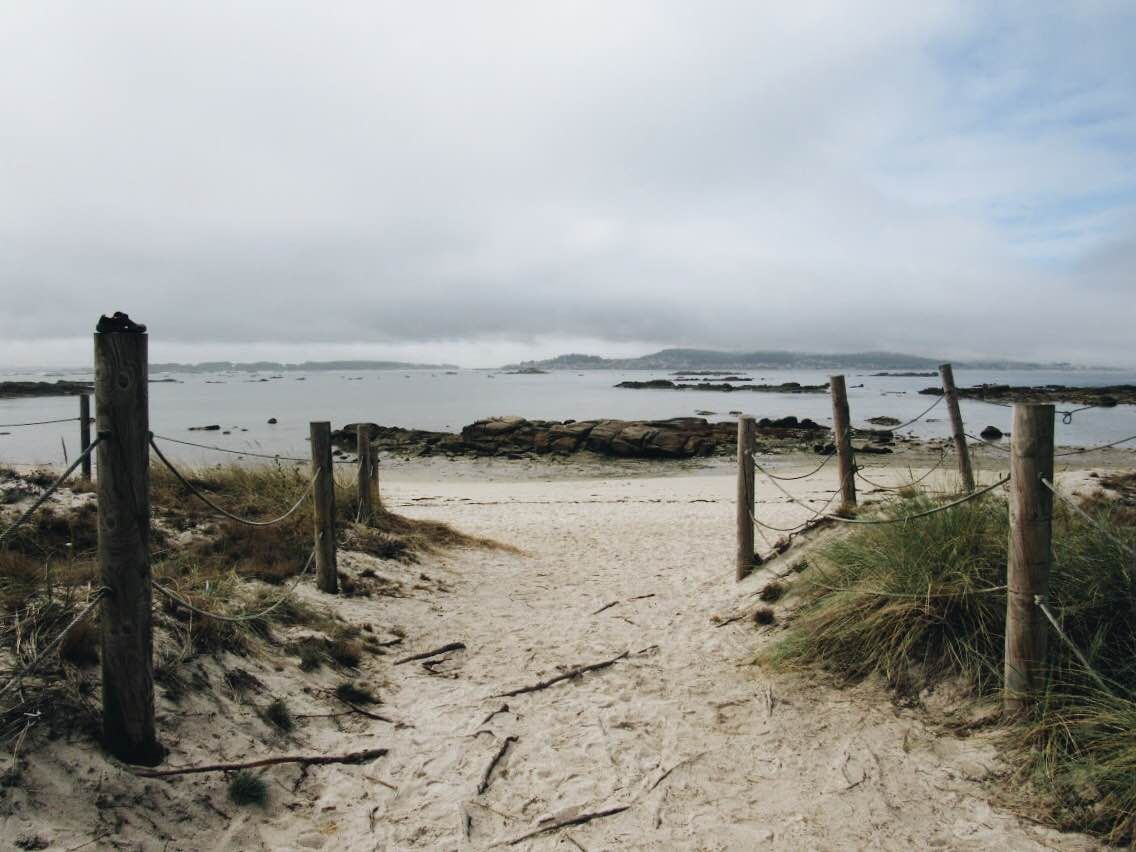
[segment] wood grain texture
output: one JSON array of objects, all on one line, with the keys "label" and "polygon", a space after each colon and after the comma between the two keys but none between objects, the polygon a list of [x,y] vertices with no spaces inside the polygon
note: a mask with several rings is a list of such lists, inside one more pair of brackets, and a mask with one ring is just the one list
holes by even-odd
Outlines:
[{"label": "wood grain texture", "polygon": [[856,506],[857,502],[854,461],[851,439],[850,416],[845,379],[844,375],[834,375],[829,378],[833,408],[833,436],[838,456],[838,465],[842,503],[842,508],[850,508]]},{"label": "wood grain texture", "polygon": [[325,420],[310,423],[310,432],[313,473],[316,477],[313,494],[314,514],[314,540],[316,556],[316,569],[317,587],[322,591],[335,594],[338,590],[334,519],[335,515],[335,492],[330,423]]},{"label": "wood grain texture", "polygon": [[150,526],[147,336],[141,333],[115,332],[94,335],[96,429],[107,436],[98,446],[98,557],[102,584],[109,590],[103,604],[101,620],[103,732],[105,747],[117,758],[132,764],[155,765],[164,757],[155,729],[152,659],[152,592],[149,554]]},{"label": "wood grain texture", "polygon": [[974,492],[975,486],[971,459],[965,433],[965,428],[961,413],[951,364],[942,364],[939,369],[945,400],[948,407],[954,443],[958,460],[959,473],[966,493]]},{"label": "wood grain texture", "polygon": [[1054,461],[1054,406],[1046,404],[1015,404],[1013,414],[1011,457],[1010,530],[1007,575],[1008,588],[1004,672],[1004,708],[1011,713],[1021,712],[1041,683],[1046,655],[1048,626],[1034,596],[1047,597],[1051,562],[1053,494],[1041,483],[1043,478],[1052,481]]},{"label": "wood grain texture", "polygon": [[751,572],[754,560],[754,531],[752,518],[755,482],[754,462],[750,453],[755,449],[755,422],[752,416],[742,416],[738,418],[737,437],[737,502],[736,521],[737,529],[736,580],[741,581]]}]

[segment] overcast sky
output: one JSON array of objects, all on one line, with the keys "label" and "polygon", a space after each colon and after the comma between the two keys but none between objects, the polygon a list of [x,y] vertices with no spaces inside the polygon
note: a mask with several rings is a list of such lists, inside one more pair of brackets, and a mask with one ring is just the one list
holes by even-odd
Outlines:
[{"label": "overcast sky", "polygon": [[484,365],[574,351],[627,355],[676,344],[731,349],[887,349],[961,358],[978,354],[1136,366],[1136,4],[1129,2],[706,2],[246,2],[80,2],[6,2],[0,12],[0,278],[4,313],[0,365],[86,364],[97,315],[119,308],[149,325],[153,360],[388,357]]}]

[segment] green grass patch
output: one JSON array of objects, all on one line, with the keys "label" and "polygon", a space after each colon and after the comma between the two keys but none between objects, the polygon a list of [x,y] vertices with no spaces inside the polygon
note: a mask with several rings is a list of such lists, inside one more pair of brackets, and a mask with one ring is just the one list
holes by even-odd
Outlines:
[{"label": "green grass patch", "polygon": [[[913,522],[859,527],[819,547],[809,555],[809,567],[792,587],[801,605],[785,637],[764,656],[765,661],[785,666],[819,665],[845,684],[879,675],[902,697],[910,698],[946,679],[964,682],[978,698],[1001,688],[1005,629],[1008,516],[1005,500],[989,495]],[[1065,631],[1110,685],[1103,691],[1055,634],[1050,632],[1048,684],[1030,719],[1012,729],[1025,774],[1035,780],[1034,790],[1045,799],[1048,816],[1060,826],[1102,832],[1115,841],[1131,841],[1136,808],[1136,561],[1108,535],[1136,547],[1136,530],[1124,508],[1095,500],[1088,507],[1101,530],[1056,504],[1054,520],[1054,554],[1049,603]],[[934,505],[921,497],[895,501],[884,509],[900,517]]]}]

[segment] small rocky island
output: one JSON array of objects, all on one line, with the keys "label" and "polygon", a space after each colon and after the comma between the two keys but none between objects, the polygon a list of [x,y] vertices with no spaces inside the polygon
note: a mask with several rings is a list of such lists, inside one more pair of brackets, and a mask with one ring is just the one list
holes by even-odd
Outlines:
[{"label": "small rocky island", "polygon": [[[961,398],[1009,403],[1018,402],[1053,403],[1069,403],[1102,407],[1113,407],[1119,404],[1136,405],[1136,385],[1127,384],[1086,387],[1058,385],[1026,386],[1014,386],[999,384],[982,384],[967,388],[959,388],[957,392]],[[943,395],[941,387],[930,387],[919,391],[924,395]]]},{"label": "small rocky island", "polygon": [[53,382],[39,381],[0,381],[0,398],[25,398],[59,396],[72,396],[93,393],[93,385],[89,383],[63,380]]},{"label": "small rocky island", "polygon": [[[715,383],[703,381],[695,383],[684,383],[663,379],[656,379],[644,381],[627,380],[616,384],[615,388],[715,391],[723,392],[744,391],[776,393],[827,393],[829,384],[813,385],[803,385],[797,382],[787,382],[776,385],[761,384],[736,385],[725,383]],[[745,381],[745,379],[731,377],[738,381]]]},{"label": "small rocky island", "polygon": [[[460,433],[435,432],[367,424],[373,447],[379,450],[421,456],[429,455],[522,458],[553,454],[565,456],[585,451],[609,457],[675,459],[727,455],[736,452],[737,428],[734,421],[712,423],[702,418],[689,417],[650,421],[602,420],[574,421],[545,421],[509,416],[484,419],[464,427]],[[807,418],[786,417],[777,420],[763,419],[757,422],[758,441],[765,447],[817,451],[827,445],[829,429]],[[344,451],[355,452],[358,424],[350,424],[332,434],[333,443]]]}]

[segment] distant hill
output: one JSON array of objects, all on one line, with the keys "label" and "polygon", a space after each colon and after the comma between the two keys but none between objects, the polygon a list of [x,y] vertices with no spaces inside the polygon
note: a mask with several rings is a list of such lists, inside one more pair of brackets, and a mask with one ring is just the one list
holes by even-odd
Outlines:
[{"label": "distant hill", "polygon": [[[696,349],[673,348],[634,358],[611,359],[593,355],[571,353],[544,360],[523,362],[505,366],[503,370],[531,368],[554,370],[614,369],[625,370],[747,370],[765,368],[893,370],[936,369],[945,359],[886,352],[834,353],[813,353],[776,350],[736,352]],[[1008,369],[1070,369],[1070,364],[1042,364],[1004,360],[984,360],[965,362],[953,361],[956,368]]]},{"label": "distant hill", "polygon": [[253,362],[232,362],[226,361],[204,362],[194,364],[172,363],[156,363],[148,365],[150,372],[202,373],[231,372],[340,371],[401,370],[431,369],[436,370],[455,370],[459,369],[456,365],[446,364],[421,364],[392,361],[347,360],[349,361],[307,361],[293,364],[267,361]]}]

